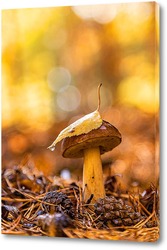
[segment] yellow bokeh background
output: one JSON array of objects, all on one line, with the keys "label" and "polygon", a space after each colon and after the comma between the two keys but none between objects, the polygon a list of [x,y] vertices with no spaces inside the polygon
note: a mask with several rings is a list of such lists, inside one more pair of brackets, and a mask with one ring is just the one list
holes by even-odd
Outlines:
[{"label": "yellow bokeh background", "polygon": [[[118,101],[122,104],[128,104],[136,106],[144,111],[152,113],[158,110],[159,97],[158,50],[158,18],[156,14],[156,7],[155,3],[132,3],[130,4],[119,4],[86,6],[29,9],[7,10],[3,10],[2,15],[2,47],[3,65],[2,72],[3,94],[3,105],[2,109],[3,119],[3,126],[11,125],[19,121],[27,124],[40,126],[41,121],[47,127],[55,120],[52,109],[53,101],[53,92],[49,87],[47,78],[49,73],[53,68],[62,67],[68,70],[71,76],[71,84],[77,87],[84,99],[82,92],[83,85],[96,89],[96,87],[101,80],[107,88],[112,94],[112,102]],[[59,79],[54,79],[55,86],[57,81],[61,81],[61,74]],[[86,105],[86,100],[83,100],[81,104]],[[88,95],[89,91],[85,90],[85,95]],[[59,89],[60,90],[63,84],[60,84]]]},{"label": "yellow bokeh background", "polygon": [[[102,116],[124,131],[125,143],[129,133],[136,135],[124,129],[123,117],[126,125],[126,118],[132,117],[129,123],[147,117],[153,122],[157,119],[159,112],[159,24],[158,7],[155,2],[144,2],[142,3],[112,4],[81,6],[3,10],[2,15],[2,127],[4,138],[9,142],[4,148],[3,158],[6,166],[10,165],[4,159],[15,159],[15,153],[20,156],[14,162],[18,162],[24,154],[33,150],[42,145],[46,148],[52,141],[60,130],[66,125],[80,117],[95,110],[97,105],[97,87],[99,83],[104,83],[101,92],[101,110]],[[21,137],[10,137],[10,131],[20,133],[25,136],[29,133],[34,138],[33,132],[39,133],[39,138],[34,140],[31,150],[26,148],[32,143]],[[44,154],[36,159],[39,161],[54,165],[50,155],[44,158]],[[154,158],[156,148],[152,148],[152,157]],[[140,137],[135,145],[143,143]],[[121,154],[124,154],[125,144],[123,144]],[[132,165],[132,163],[125,163],[120,165]],[[126,144],[132,145],[132,140]],[[138,114],[138,119],[134,114]]]}]

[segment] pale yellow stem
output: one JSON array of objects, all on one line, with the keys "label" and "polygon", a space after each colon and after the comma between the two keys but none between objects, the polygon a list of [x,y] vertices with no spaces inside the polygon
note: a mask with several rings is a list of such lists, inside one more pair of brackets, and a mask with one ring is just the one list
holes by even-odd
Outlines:
[{"label": "pale yellow stem", "polygon": [[93,196],[92,202],[93,201],[94,202],[99,198],[103,198],[105,197],[105,193],[103,177],[102,166],[100,152],[99,147],[95,148],[92,148],[84,150],[84,158],[83,177],[83,188],[84,200],[85,202],[89,199],[92,194]]}]

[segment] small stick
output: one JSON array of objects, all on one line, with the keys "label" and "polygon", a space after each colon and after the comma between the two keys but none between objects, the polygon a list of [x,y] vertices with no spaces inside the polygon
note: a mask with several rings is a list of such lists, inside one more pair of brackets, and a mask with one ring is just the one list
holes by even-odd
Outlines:
[{"label": "small stick", "polygon": [[147,219],[143,221],[141,221],[134,226],[134,228],[139,228],[140,226],[140,228],[144,225],[155,215],[155,211],[148,217],[147,218]]},{"label": "small stick", "polygon": [[0,199],[4,201],[15,202],[20,202],[25,201],[30,202],[34,200],[35,199],[29,198],[25,199],[27,198],[23,199],[24,198],[11,198],[7,197],[3,197]]},{"label": "small stick", "polygon": [[94,196],[92,193],[86,202],[87,205],[90,204],[90,203],[92,200]]},{"label": "small stick", "polygon": [[80,202],[77,196],[75,189],[73,189],[74,195],[77,201],[76,208],[76,216],[78,219],[78,214],[80,213],[78,213]]},{"label": "small stick", "polygon": [[31,213],[34,208],[34,203],[32,203],[32,204],[27,210],[24,215],[24,217],[28,219],[29,218]]},{"label": "small stick", "polygon": [[100,89],[102,85],[102,83],[100,83],[98,87],[97,93],[98,99],[98,104],[97,111],[99,111],[101,102],[100,95]]},{"label": "small stick", "polygon": [[16,219],[11,225],[10,230],[13,231],[19,224],[21,220],[22,216],[20,214]]}]

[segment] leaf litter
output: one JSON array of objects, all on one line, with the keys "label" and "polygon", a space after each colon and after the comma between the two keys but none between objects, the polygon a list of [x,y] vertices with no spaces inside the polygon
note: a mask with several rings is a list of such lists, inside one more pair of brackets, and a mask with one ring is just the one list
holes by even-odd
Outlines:
[{"label": "leaf litter", "polygon": [[[94,205],[91,201],[91,196],[88,203],[84,203],[82,196],[82,188],[80,182],[68,181],[58,177],[45,176],[35,168],[20,165],[10,169],[6,169],[2,171],[2,216],[1,229],[3,234],[42,236],[57,237],[80,238],[114,240],[146,241],[153,242],[159,239],[159,226],[160,222],[159,199],[159,193],[158,188],[151,183],[148,188],[142,193],[137,194],[129,193],[122,193],[115,188],[116,179],[112,176],[108,176],[105,181],[106,195],[105,199],[99,199]],[[108,189],[108,183],[112,184]]]}]

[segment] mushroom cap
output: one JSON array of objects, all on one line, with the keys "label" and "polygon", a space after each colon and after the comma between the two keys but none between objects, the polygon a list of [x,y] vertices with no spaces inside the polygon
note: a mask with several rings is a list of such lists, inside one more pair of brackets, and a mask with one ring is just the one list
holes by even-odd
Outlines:
[{"label": "mushroom cap", "polygon": [[67,137],[62,140],[61,148],[62,156],[66,158],[79,158],[84,156],[84,149],[99,147],[100,149],[100,154],[104,154],[106,152],[110,151],[121,143],[122,137],[120,133],[117,128],[116,128],[108,122],[103,120],[102,124],[98,129],[94,129],[90,131],[90,132],[86,134],[82,134],[78,136]]}]

